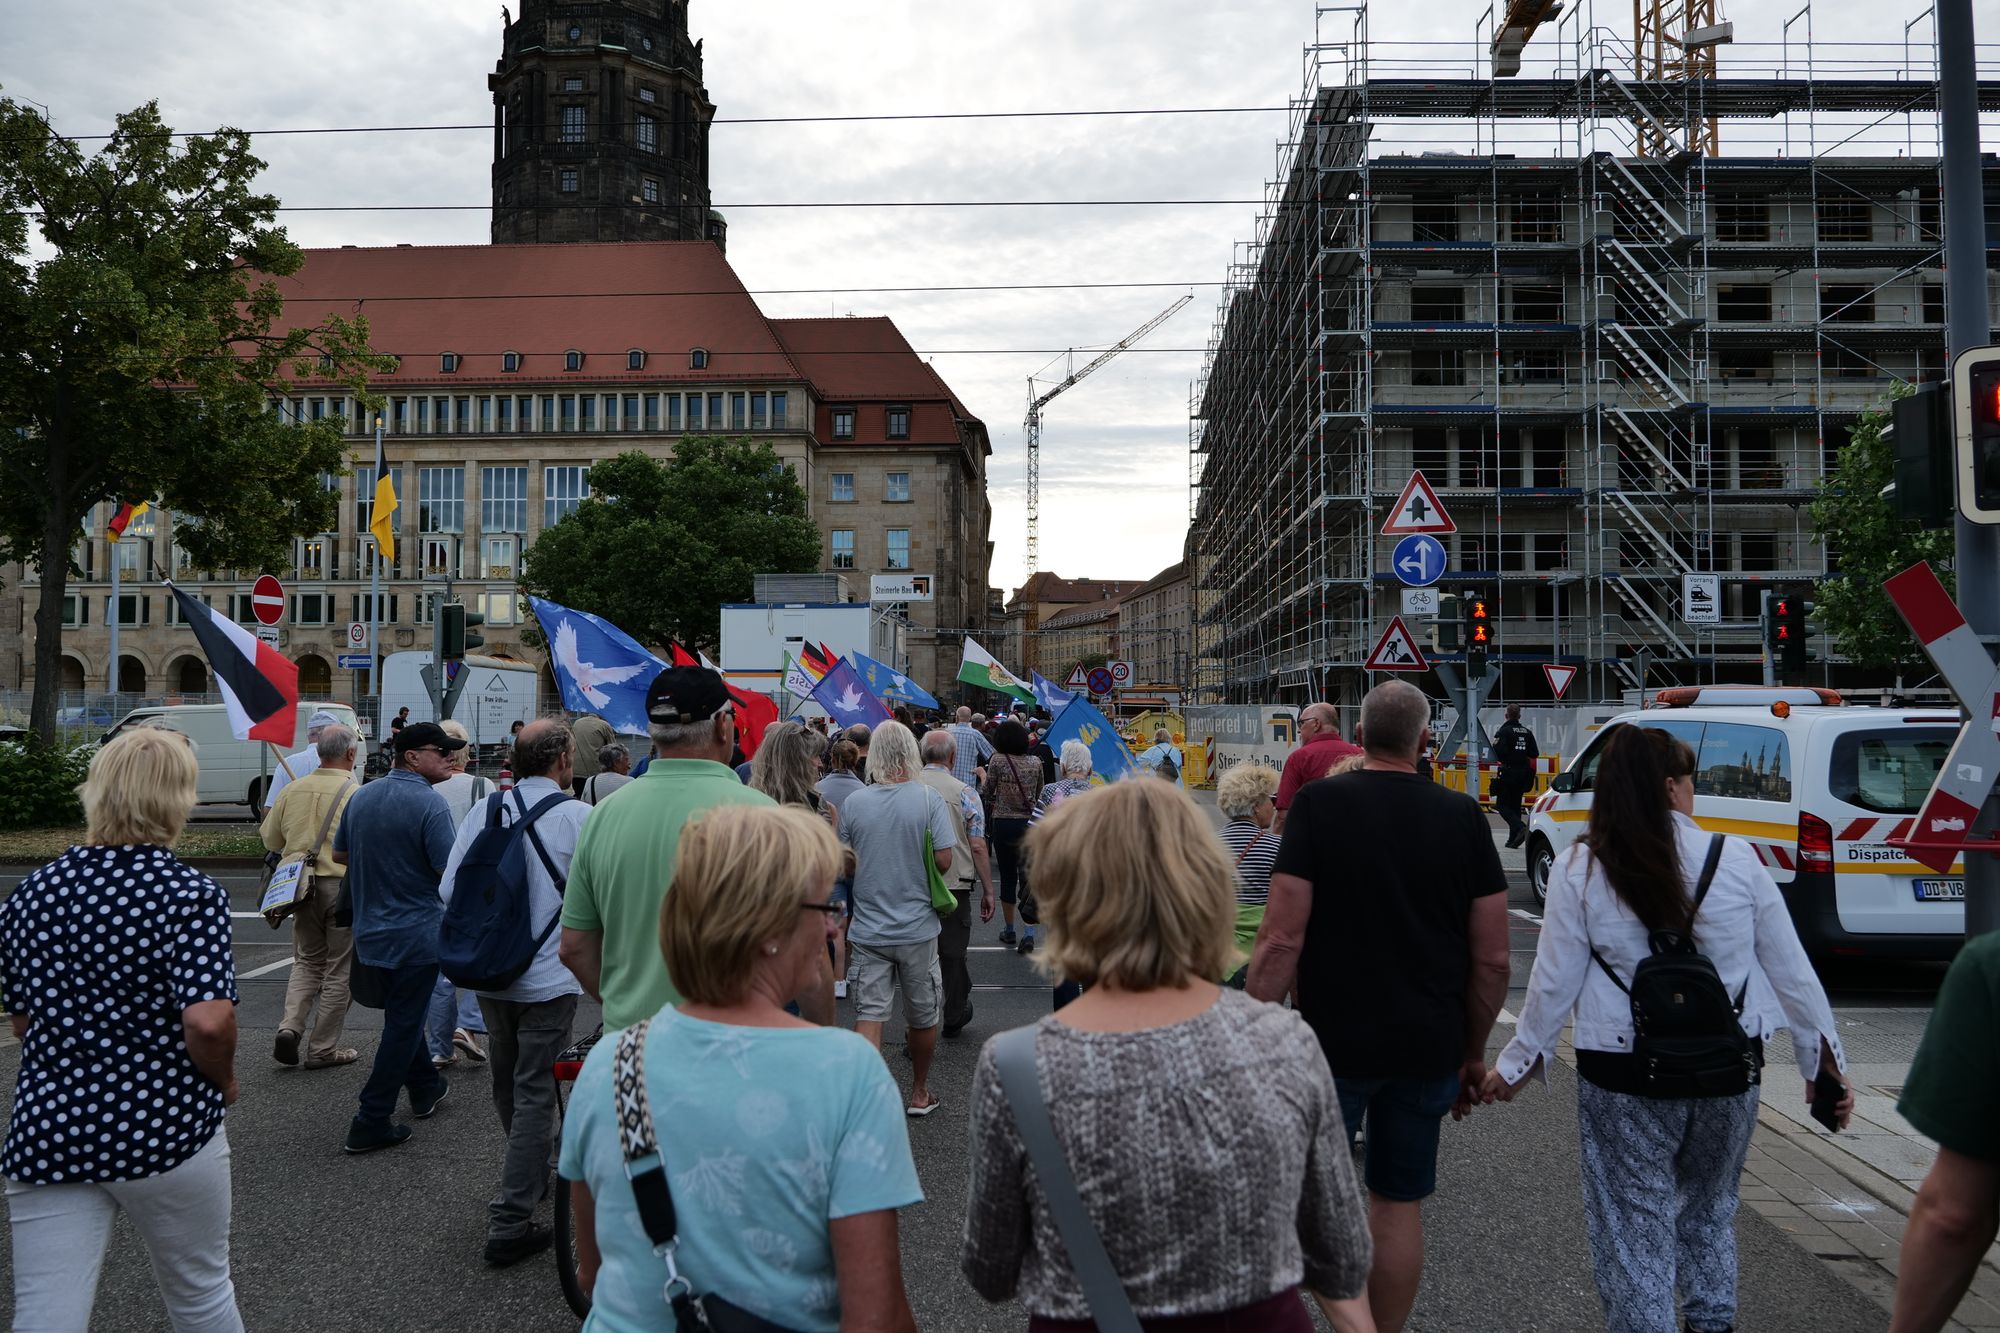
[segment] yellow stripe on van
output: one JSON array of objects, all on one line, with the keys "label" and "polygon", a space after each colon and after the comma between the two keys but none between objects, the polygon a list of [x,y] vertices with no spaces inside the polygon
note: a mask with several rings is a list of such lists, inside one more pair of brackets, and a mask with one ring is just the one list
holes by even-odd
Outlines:
[{"label": "yellow stripe on van", "polygon": [[1797,838],[1797,824],[1778,824],[1756,821],[1717,818],[1697,815],[1694,820],[1700,827],[1708,831],[1793,844]]},{"label": "yellow stripe on van", "polygon": [[[1835,866],[1836,873],[1857,874],[1867,873],[1938,877],[1941,873],[1919,863],[1902,861],[1888,862],[1843,862]],[[1955,862],[1949,872],[1944,872],[1952,876],[1962,876],[1964,872],[1964,862]]]}]

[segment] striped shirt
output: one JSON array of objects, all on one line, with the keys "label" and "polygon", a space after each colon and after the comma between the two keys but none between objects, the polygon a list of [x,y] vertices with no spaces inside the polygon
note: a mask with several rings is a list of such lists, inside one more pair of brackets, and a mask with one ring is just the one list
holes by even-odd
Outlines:
[{"label": "striped shirt", "polygon": [[1223,827],[1221,835],[1234,863],[1239,904],[1262,905],[1268,902],[1270,877],[1276,861],[1280,838],[1270,830],[1260,828],[1253,820],[1232,820]]}]

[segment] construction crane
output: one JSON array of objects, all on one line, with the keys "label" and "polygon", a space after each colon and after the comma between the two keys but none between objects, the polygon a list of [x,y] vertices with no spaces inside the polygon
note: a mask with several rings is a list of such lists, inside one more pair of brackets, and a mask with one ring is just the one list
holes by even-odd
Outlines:
[{"label": "construction crane", "polygon": [[[1028,378],[1028,405],[1024,426],[1026,438],[1027,575],[1030,579],[1037,572],[1038,558],[1040,445],[1042,428],[1042,409],[1052,400],[1077,384],[1157,328],[1193,299],[1188,293],[1081,368],[1070,373],[1059,384],[1037,397],[1035,377]],[[1030,632],[1037,628],[1032,599],[1027,610]]]}]

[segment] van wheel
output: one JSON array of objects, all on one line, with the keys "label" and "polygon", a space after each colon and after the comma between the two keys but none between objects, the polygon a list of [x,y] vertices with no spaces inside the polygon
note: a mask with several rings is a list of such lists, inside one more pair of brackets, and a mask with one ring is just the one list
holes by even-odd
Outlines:
[{"label": "van wheel", "polygon": [[1532,892],[1538,907],[1546,907],[1549,879],[1552,872],[1553,852],[1551,845],[1544,836],[1537,834],[1530,837],[1525,854],[1527,875]]},{"label": "van wheel", "polygon": [[267,812],[266,798],[270,785],[270,778],[265,776],[253,780],[248,793],[248,803],[256,820],[261,823]]}]

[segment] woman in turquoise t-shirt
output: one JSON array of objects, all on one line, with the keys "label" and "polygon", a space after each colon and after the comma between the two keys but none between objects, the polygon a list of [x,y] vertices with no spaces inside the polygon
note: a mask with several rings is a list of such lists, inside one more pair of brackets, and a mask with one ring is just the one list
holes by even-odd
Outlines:
[{"label": "woman in turquoise t-shirt", "polygon": [[[842,854],[824,821],[800,809],[731,805],[698,816],[682,834],[662,918],[662,950],[675,987],[686,999],[651,1018],[644,1049],[645,1085],[678,1218],[677,1267],[695,1287],[800,1333],[838,1333],[843,1309],[862,1326],[915,1330],[901,1278],[895,1209],[923,1200],[910,1152],[899,1091],[879,1055],[854,1032],[816,1027],[786,1013],[784,1006],[809,985],[824,985],[823,958],[840,909],[827,900]],[[623,1333],[667,1327],[666,1266],[645,1235],[625,1169],[613,1088],[614,1041],[606,1039],[591,1052],[569,1102],[559,1168],[573,1189],[580,1277],[594,1303],[584,1329]]]}]

